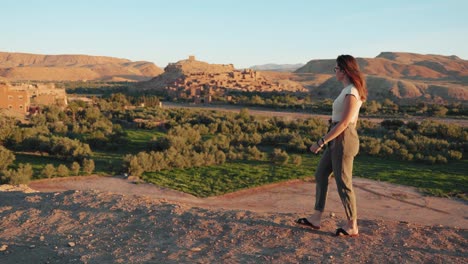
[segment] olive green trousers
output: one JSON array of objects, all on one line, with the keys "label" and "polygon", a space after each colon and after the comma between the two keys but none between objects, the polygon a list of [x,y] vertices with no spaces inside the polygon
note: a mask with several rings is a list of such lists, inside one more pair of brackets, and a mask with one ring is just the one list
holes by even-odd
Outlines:
[{"label": "olive green trousers", "polygon": [[[324,212],[327,196],[329,180],[332,172],[336,181],[338,192],[344,207],[348,220],[356,220],[357,218],[356,198],[352,183],[352,174],[354,157],[356,156],[359,150],[359,138],[354,124],[350,124],[340,135],[329,143],[322,156],[315,174],[316,184],[316,197],[315,210]],[[336,123],[331,126],[336,125]]]}]

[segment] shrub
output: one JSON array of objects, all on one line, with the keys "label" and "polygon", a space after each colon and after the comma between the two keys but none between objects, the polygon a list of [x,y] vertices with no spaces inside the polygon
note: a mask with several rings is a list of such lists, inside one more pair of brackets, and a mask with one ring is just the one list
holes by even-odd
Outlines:
[{"label": "shrub", "polygon": [[395,130],[401,127],[405,124],[404,121],[397,119],[393,119],[395,120],[385,120],[381,122],[381,126],[384,127],[389,130]]},{"label": "shrub", "polygon": [[47,164],[43,169],[41,172],[41,176],[42,175],[45,177],[50,178],[54,177],[56,173],[56,169],[55,169],[54,165],[50,164]]},{"label": "shrub", "polygon": [[429,164],[435,164],[437,160],[436,157],[432,156],[425,156],[424,159],[425,162]]},{"label": "shrub", "polygon": [[129,164],[128,171],[129,175],[139,177],[144,173],[144,168],[140,165],[137,157],[135,156],[134,156],[130,159]]},{"label": "shrub", "polygon": [[299,155],[293,155],[292,154],[291,159],[292,164],[297,165],[295,166],[300,166],[302,163],[302,157]]},{"label": "shrub", "polygon": [[360,142],[360,149],[363,150],[361,151],[370,155],[378,155],[380,152],[381,148],[381,144],[380,140],[375,138],[366,136],[362,136]]},{"label": "shrub", "polygon": [[417,122],[413,121],[409,121],[406,126],[410,129],[414,131],[417,130],[418,130],[419,126],[419,124]]},{"label": "shrub", "polygon": [[280,149],[276,148],[275,147],[274,151],[269,154],[269,161],[276,165],[286,165],[289,159],[289,155],[284,151]]},{"label": "shrub", "polygon": [[393,153],[393,149],[389,147],[386,145],[382,145],[381,147],[381,151],[380,151],[383,156],[386,157],[390,157]]},{"label": "shrub", "polygon": [[69,170],[65,165],[61,164],[57,167],[57,176],[61,177],[65,177],[69,176],[70,171]]},{"label": "shrub", "polygon": [[439,154],[436,156],[436,162],[442,164],[446,164],[447,162],[447,158],[446,158],[443,156]]},{"label": "shrub", "polygon": [[32,167],[29,163],[27,164],[23,164],[21,163],[16,171],[11,169],[6,171],[4,171],[4,175],[1,177],[3,182],[14,185],[25,184],[29,183],[32,177],[33,172]]},{"label": "shrub", "polygon": [[83,160],[82,169],[83,167],[82,171],[86,174],[88,175],[91,174],[94,170],[95,168],[95,164],[93,160],[91,159],[85,159]]},{"label": "shrub", "polygon": [[226,159],[226,156],[224,152],[222,151],[217,151],[215,154],[216,165],[217,164],[221,164],[225,163]]},{"label": "shrub", "polygon": [[0,145],[0,171],[6,170],[13,162],[15,160],[15,156],[14,155],[11,151]]},{"label": "shrub", "polygon": [[460,151],[450,150],[448,152],[448,157],[451,159],[458,160],[462,159],[463,154]]},{"label": "shrub", "polygon": [[244,149],[244,159],[249,160],[260,160],[264,158],[263,154],[256,146],[250,147],[250,146]]},{"label": "shrub", "polygon": [[78,162],[73,162],[70,168],[71,171],[74,176],[79,175],[80,169],[81,168]]}]

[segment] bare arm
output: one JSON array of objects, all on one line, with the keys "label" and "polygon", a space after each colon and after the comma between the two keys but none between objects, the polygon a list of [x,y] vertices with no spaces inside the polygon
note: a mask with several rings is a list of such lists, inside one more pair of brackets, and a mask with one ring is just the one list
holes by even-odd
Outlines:
[{"label": "bare arm", "polygon": [[[322,142],[325,144],[329,142],[339,136],[348,126],[352,119],[352,115],[356,110],[358,106],[357,99],[355,96],[347,94],[345,98],[344,103],[345,103],[343,117],[341,121],[323,137],[324,142]],[[318,153],[318,151],[322,148],[316,143],[314,143],[310,148],[310,150],[314,153]],[[322,143],[321,139],[319,143]]]}]

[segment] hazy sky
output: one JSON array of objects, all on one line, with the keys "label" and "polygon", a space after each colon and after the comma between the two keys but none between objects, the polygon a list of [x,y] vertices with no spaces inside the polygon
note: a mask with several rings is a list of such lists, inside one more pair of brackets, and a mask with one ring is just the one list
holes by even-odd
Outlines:
[{"label": "hazy sky", "polygon": [[357,57],[375,57],[382,51],[396,51],[429,54],[455,55],[468,60],[468,0],[394,0],[374,1],[354,0],[350,1],[330,0],[323,1],[303,0],[174,0],[58,0],[0,0],[0,23],[2,27],[0,34],[0,51],[46,54],[87,54],[150,61],[163,68],[170,62],[175,62],[193,54],[201,61],[223,64],[233,63],[237,68],[269,63],[305,63],[312,59],[333,59],[340,54],[351,54]]}]

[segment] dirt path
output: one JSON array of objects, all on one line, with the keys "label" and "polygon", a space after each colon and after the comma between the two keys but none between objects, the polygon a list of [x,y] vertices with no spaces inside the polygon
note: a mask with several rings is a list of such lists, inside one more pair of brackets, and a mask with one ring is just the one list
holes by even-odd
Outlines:
[{"label": "dirt path", "polygon": [[[137,195],[159,199],[163,199],[169,202],[181,202],[194,206],[212,209],[235,210],[246,210],[255,212],[276,213],[293,213],[299,216],[310,213],[314,203],[315,183],[299,180],[294,180],[240,191],[221,196],[205,198],[198,198],[191,195],[145,183],[135,184],[125,179],[114,177],[107,177],[91,176],[87,177],[59,178],[48,180],[39,180],[31,183],[29,187],[42,192],[50,192],[72,190],[95,190],[126,195]],[[454,227],[468,228],[468,205],[464,202],[450,199],[424,196],[417,192],[414,188],[360,178],[355,178],[354,185],[356,189],[359,214],[362,218],[409,222],[427,225],[440,225]],[[333,181],[331,181],[327,204],[327,215],[333,212],[336,216],[343,217],[343,209]]]}]

